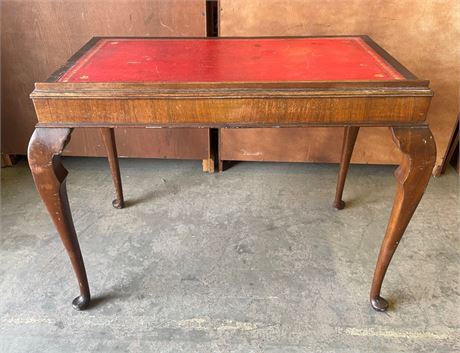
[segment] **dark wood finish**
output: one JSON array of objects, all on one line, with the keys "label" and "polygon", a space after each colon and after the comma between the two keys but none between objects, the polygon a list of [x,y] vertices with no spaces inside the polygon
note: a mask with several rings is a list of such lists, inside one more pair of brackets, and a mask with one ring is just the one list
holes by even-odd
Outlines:
[{"label": "dark wood finish", "polygon": [[120,171],[114,130],[113,128],[101,128],[100,130],[102,139],[105,146],[107,152],[108,160],[114,184],[116,193],[116,199],[113,200],[112,204],[114,208],[120,209],[124,207],[124,201]]},{"label": "dark wood finish", "polygon": [[72,303],[75,309],[82,310],[88,306],[90,301],[90,292],[85,268],[76,233],[73,222],[67,195],[66,186],[66,177],[68,173],[62,164],[60,157],[65,146],[70,138],[71,129],[66,128],[48,129],[36,128],[31,138],[28,149],[28,158],[34,181],[39,192],[52,220],[56,227],[70,259],[77,278],[80,290],[80,296],[74,299]]},{"label": "dark wood finish", "polygon": [[[225,127],[236,126],[255,127],[272,126],[281,123],[285,126],[304,126],[315,123],[319,126],[326,124],[335,125],[345,124],[366,126],[370,121],[380,126],[391,124],[402,125],[410,123],[422,123],[429,105],[431,90],[423,89],[418,92],[414,89],[413,96],[401,96],[388,94],[384,97],[374,97],[366,98],[363,91],[354,97],[347,95],[345,91],[332,93],[328,91],[321,92],[316,96],[306,94],[299,98],[290,93],[270,97],[270,92],[258,93],[259,97],[251,97],[245,94],[231,99],[226,93],[212,97],[198,97],[194,99],[184,99],[178,96],[161,97],[154,93],[143,98],[133,95],[129,101],[121,96],[106,99],[94,98],[90,94],[83,97],[53,99],[37,89],[32,95],[40,126],[82,127],[97,126],[101,124],[116,126],[128,126],[125,116],[120,116],[120,110],[130,116],[132,125],[145,125],[162,127],[171,126],[184,127],[188,126],[201,127]],[[127,95],[120,89],[112,89],[109,93]],[[140,89],[140,93],[144,95],[146,91]],[[267,96],[263,99],[259,98],[262,94]],[[375,94],[382,94],[383,90]]]},{"label": "dark wood finish", "polygon": [[379,254],[372,284],[370,295],[371,304],[374,309],[380,311],[385,311],[388,307],[388,302],[380,296],[381,287],[386,272],[390,262],[416,208],[423,195],[435,164],[436,148],[435,142],[430,130],[428,127],[413,127],[411,128],[392,128],[394,141],[403,154],[403,159],[395,174],[397,185],[396,195],[386,232]]},{"label": "dark wood finish", "polygon": [[[57,202],[60,208],[68,207],[65,191],[65,174],[54,169],[71,128],[83,126],[107,130],[116,127],[175,127],[198,127],[207,129],[217,127],[289,127],[293,126],[324,127],[334,126],[347,128],[344,144],[342,171],[339,178],[338,195],[341,196],[354,141],[359,127],[392,127],[395,140],[404,157],[397,174],[398,189],[387,232],[378,261],[371,294],[371,304],[375,310],[386,310],[386,301],[380,297],[380,289],[384,275],[396,247],[424,191],[434,164],[436,151],[434,142],[425,120],[432,94],[427,81],[417,79],[393,60],[387,59],[408,78],[404,80],[377,83],[368,81],[352,82],[256,82],[149,83],[139,84],[117,83],[88,83],[80,84],[49,82],[37,83],[32,96],[39,122],[36,134],[32,137],[29,157],[37,186],[48,208]],[[51,214],[65,243],[74,238],[73,247],[68,253],[73,257],[78,247],[70,213],[61,211],[58,216]],[[82,293],[81,299],[86,306],[90,291]],[[81,277],[82,261],[76,263],[77,276]],[[109,146],[114,146],[113,135],[108,135]],[[47,189],[51,183],[52,191]]]},{"label": "dark wood finish", "polygon": [[[219,35],[223,37],[324,35],[341,33],[368,34],[416,75],[430,79],[432,89],[436,92],[427,119],[437,143],[437,166],[442,165],[448,150],[449,140],[455,127],[459,106],[460,75],[458,70],[460,59],[460,42],[457,37],[460,30],[460,2],[456,0],[432,1],[421,1],[351,0],[346,1],[294,0],[287,1],[267,0],[263,2],[240,0],[219,0]],[[335,128],[322,129],[300,128],[290,133],[280,130],[244,129],[226,129],[221,133],[223,149],[220,156],[222,160],[313,162],[337,163],[340,158],[340,146],[335,142],[341,139],[343,129]],[[376,164],[397,164],[402,156],[391,140],[391,135],[386,128],[361,128],[355,147],[351,163]],[[294,140],[289,140],[288,135],[292,135]]]},{"label": "dark wood finish", "polygon": [[[2,152],[12,154],[26,154],[28,142],[37,121],[33,105],[29,97],[35,82],[43,81],[94,35],[155,36],[206,36],[205,0],[26,0],[1,0],[1,8],[2,57],[1,134]],[[163,129],[125,129],[121,128],[114,131],[118,141],[118,150],[120,157],[184,159],[207,160],[210,152],[207,150],[209,133],[204,129],[195,129],[189,128],[169,130]],[[79,156],[95,156],[104,157],[106,153],[98,129],[78,128],[73,132],[71,141],[64,151],[64,155]]]},{"label": "dark wood finish", "polygon": [[359,127],[351,127],[347,126],[344,130],[344,134],[343,141],[341,158],[337,184],[335,200],[332,206],[340,210],[345,207],[345,203],[342,199],[343,192],[346,178],[351,158],[356,140],[359,131]]}]

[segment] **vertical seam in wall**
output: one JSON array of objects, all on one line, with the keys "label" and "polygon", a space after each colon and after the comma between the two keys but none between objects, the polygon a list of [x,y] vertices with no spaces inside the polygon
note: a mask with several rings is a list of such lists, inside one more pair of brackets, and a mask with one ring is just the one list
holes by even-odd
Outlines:
[{"label": "vertical seam in wall", "polygon": [[[205,0],[206,22],[206,37],[212,38],[219,36],[219,23],[218,19],[219,11],[219,0]],[[214,170],[215,170],[219,160],[219,147],[220,143],[219,138],[219,129],[211,128],[210,127],[208,137],[209,141],[208,142],[210,159],[208,159],[209,162],[214,163]],[[208,172],[210,172],[211,168],[208,164]]]},{"label": "vertical seam in wall", "polygon": [[218,0],[207,0],[205,1],[206,19],[206,37],[218,37],[219,35],[218,11],[219,5]]}]

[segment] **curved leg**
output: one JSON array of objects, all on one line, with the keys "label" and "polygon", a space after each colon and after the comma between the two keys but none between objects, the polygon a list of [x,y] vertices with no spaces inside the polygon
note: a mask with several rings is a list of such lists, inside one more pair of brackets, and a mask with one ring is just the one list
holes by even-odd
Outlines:
[{"label": "curved leg", "polygon": [[341,157],[340,166],[337,183],[335,199],[333,203],[333,207],[340,210],[345,207],[345,203],[342,199],[343,192],[346,178],[352,154],[356,140],[359,131],[359,127],[351,126],[345,127],[342,149]]},{"label": "curved leg", "polygon": [[71,129],[65,128],[36,128],[29,143],[28,152],[28,158],[34,181],[42,199],[59,234],[71,261],[75,273],[77,278],[80,290],[80,296],[74,299],[72,303],[73,307],[78,310],[84,310],[88,305],[90,301],[90,293],[85,268],[73,222],[67,196],[66,185],[65,179],[68,173],[61,163],[60,156],[70,137]]},{"label": "curved leg", "polygon": [[371,306],[378,311],[385,311],[388,307],[388,302],[380,296],[381,287],[386,272],[393,255],[414,212],[425,190],[431,175],[436,159],[436,148],[434,139],[428,127],[392,128],[393,138],[396,144],[403,154],[403,159],[395,174],[397,185],[396,195],[390,217],[385,236],[381,246],[374,274],[370,296]]},{"label": "curved leg", "polygon": [[120,209],[124,207],[124,201],[122,187],[119,165],[114,132],[114,128],[100,128],[101,134],[107,153],[110,168],[116,192],[116,199],[112,203],[113,207]]}]

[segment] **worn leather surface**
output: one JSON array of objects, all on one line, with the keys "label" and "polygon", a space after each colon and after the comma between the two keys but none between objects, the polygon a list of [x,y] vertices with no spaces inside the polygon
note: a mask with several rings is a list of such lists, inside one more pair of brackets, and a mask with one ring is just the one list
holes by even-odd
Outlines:
[{"label": "worn leather surface", "polygon": [[166,39],[124,38],[101,38],[59,78],[58,82],[224,82],[257,82],[314,81],[401,80],[405,78],[359,37],[335,37],[331,38],[271,38],[249,39]]}]

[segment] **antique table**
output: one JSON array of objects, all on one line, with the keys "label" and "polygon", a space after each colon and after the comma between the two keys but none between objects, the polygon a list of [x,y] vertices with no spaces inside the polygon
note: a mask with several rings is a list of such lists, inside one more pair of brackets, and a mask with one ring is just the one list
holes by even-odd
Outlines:
[{"label": "antique table", "polygon": [[395,143],[402,153],[402,161],[395,174],[397,183],[396,196],[378,258],[370,293],[371,306],[378,311],[387,310],[388,302],[380,296],[382,282],[391,259],[428,183],[435,160],[435,141],[425,121],[432,95],[428,81],[417,78],[367,36],[336,36],[327,37],[251,38],[128,38],[96,37],[91,40],[47,80],[36,84],[31,96],[37,113],[38,123],[29,143],[28,158],[35,183],[68,253],[80,287],[80,295],[72,301],[74,308],[82,310],[90,304],[90,292],[84,265],[68,202],[65,182],[67,173],[60,160],[61,153],[69,140],[73,128],[88,127],[100,129],[107,151],[117,196],[113,207],[123,208],[123,196],[113,131],[114,127],[204,127],[208,128],[237,127],[343,126],[345,132],[334,207],[343,208],[342,194],[349,163],[359,126],[385,126],[391,129]]}]

